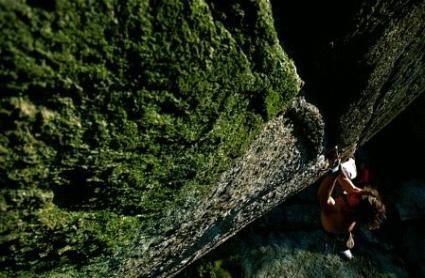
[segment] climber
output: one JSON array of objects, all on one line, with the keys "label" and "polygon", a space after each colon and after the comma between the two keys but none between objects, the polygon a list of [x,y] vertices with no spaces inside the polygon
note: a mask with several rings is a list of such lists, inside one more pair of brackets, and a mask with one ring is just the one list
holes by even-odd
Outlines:
[{"label": "climber", "polygon": [[350,250],[354,245],[352,230],[360,224],[364,224],[370,229],[377,229],[385,219],[385,207],[381,200],[377,191],[369,187],[361,188],[354,185],[351,180],[356,177],[357,173],[354,159],[351,158],[342,164],[337,151],[336,147],[333,155],[328,160],[331,166],[328,173],[322,181],[317,194],[320,206],[321,216],[321,222],[324,229],[330,236],[336,239],[338,252],[346,259],[352,259],[353,256]]}]

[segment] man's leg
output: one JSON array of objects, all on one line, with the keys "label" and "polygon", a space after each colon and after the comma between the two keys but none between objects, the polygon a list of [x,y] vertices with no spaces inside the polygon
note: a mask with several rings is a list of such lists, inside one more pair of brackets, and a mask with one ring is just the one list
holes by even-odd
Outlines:
[{"label": "man's leg", "polygon": [[348,249],[352,249],[353,248],[355,243],[354,242],[353,235],[350,231],[349,234],[349,236],[346,242],[346,246]]},{"label": "man's leg", "polygon": [[340,249],[339,253],[344,259],[349,260],[353,259],[353,254],[352,256],[351,250],[354,246],[354,242],[353,235],[350,231],[348,234],[348,238],[347,239],[347,234],[342,235],[340,243]]},{"label": "man's leg", "polygon": [[327,250],[331,253],[337,254],[341,256],[341,257],[346,260],[350,260],[354,258],[351,252],[351,248],[354,246],[354,242],[353,238],[351,234],[335,234],[327,232],[326,231],[327,239],[327,245],[331,248]]}]

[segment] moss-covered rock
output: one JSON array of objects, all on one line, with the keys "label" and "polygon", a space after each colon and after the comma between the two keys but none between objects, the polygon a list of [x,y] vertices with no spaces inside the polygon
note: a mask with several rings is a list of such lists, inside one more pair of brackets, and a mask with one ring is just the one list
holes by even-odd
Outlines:
[{"label": "moss-covered rock", "polygon": [[[312,33],[300,32],[296,24],[286,24],[300,40],[293,51],[317,49],[300,62],[308,74],[305,95],[316,107],[303,100],[290,101],[299,90],[300,82],[293,65],[280,47],[274,27],[269,0],[186,0],[68,1],[0,0],[0,151],[0,230],[0,265],[4,274],[34,275],[102,276],[115,274],[119,276],[164,276],[174,274],[228,238],[292,194],[311,184],[321,173],[323,140],[341,145],[345,156],[372,136],[423,91],[423,25],[424,3],[419,1],[363,1],[352,6],[349,18],[327,10],[334,3],[312,5],[308,17],[319,18]],[[299,16],[288,8],[290,19],[306,18],[304,2],[290,2],[301,8]],[[320,21],[326,14],[341,16],[341,26],[330,17]],[[337,26],[336,31],[321,27]]]},{"label": "moss-covered rock", "polygon": [[213,190],[220,175],[236,157],[241,155],[266,122],[284,110],[288,102],[299,90],[300,81],[292,64],[280,48],[275,31],[268,1],[207,1],[201,0],[179,1],[118,0],[102,1],[81,0],[77,1],[20,1],[2,0],[0,4],[0,92],[0,121],[1,249],[0,264],[5,273],[20,271],[27,273],[51,271],[70,272],[94,259],[110,267],[107,258],[123,250],[119,246],[131,244],[135,232],[154,228],[163,215],[189,198],[197,198]]}]

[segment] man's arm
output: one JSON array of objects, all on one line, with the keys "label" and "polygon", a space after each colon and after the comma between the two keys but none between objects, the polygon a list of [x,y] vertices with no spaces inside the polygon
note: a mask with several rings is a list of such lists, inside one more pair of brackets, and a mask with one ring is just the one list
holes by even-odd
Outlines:
[{"label": "man's arm", "polygon": [[360,192],[361,190],[361,189],[355,186],[352,182],[347,176],[344,171],[345,170],[341,170],[340,173],[337,178],[339,184],[340,184],[344,191],[345,191],[348,193],[356,192]]},{"label": "man's arm", "polygon": [[331,175],[326,175],[322,181],[317,194],[317,195],[321,209],[325,208],[330,205],[334,205],[335,203],[334,199],[331,196],[335,186],[336,180],[336,178]]}]

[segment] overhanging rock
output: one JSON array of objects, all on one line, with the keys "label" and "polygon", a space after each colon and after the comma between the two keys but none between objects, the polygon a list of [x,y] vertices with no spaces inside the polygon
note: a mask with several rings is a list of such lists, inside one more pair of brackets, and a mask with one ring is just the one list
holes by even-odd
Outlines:
[{"label": "overhanging rock", "polygon": [[148,277],[166,277],[174,274],[233,235],[247,225],[283,201],[289,196],[301,190],[312,183],[321,175],[326,165],[322,154],[324,124],[317,109],[302,99],[296,99],[284,118],[283,114],[267,124],[262,132],[244,155],[235,162],[231,169],[223,174],[216,190],[189,210],[179,220],[175,215],[171,215],[177,226],[176,230],[162,240],[158,245],[139,247],[147,252],[140,253],[139,249],[128,259],[120,270],[118,275],[124,275]]},{"label": "overhanging rock", "polygon": [[[425,2],[416,0],[360,1],[350,17],[341,16],[346,24],[325,20],[329,24],[322,26],[322,18],[335,13],[322,3],[312,4],[308,1],[271,1],[275,8],[281,6],[288,14],[273,13],[268,0],[243,1],[177,0],[158,1],[138,0],[97,2],[89,1],[18,1],[0,0],[0,81],[0,188],[1,246],[0,267],[6,276],[43,273],[47,276],[166,276],[173,275],[284,200],[309,185],[322,174],[324,149],[334,144],[341,145],[344,157],[350,155],[424,91],[425,19]],[[311,33],[296,24],[285,24],[296,37],[281,35],[281,41],[305,76],[304,98],[294,98],[300,90],[301,80],[292,61],[280,46],[273,17],[303,19],[310,8],[309,16],[318,16]],[[337,32],[328,28],[338,25]]]}]

